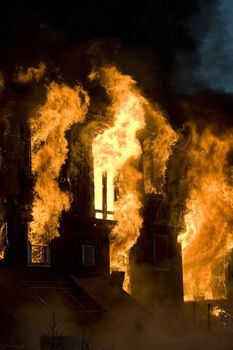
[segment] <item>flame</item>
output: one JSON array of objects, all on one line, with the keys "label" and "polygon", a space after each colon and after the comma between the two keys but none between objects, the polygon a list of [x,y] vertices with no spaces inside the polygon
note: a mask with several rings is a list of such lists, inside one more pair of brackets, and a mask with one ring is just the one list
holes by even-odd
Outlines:
[{"label": "flame", "polygon": [[38,68],[31,67],[26,70],[26,72],[24,71],[22,67],[20,67],[19,71],[16,77],[16,81],[17,81],[20,83],[25,84],[33,80],[34,79],[38,82],[42,77],[44,74],[46,70],[46,65],[42,62],[40,62]]},{"label": "flame", "polygon": [[0,262],[5,256],[7,247],[9,242],[8,241],[8,234],[7,223],[5,222],[1,222],[0,233]]},{"label": "flame", "polygon": [[183,259],[184,291],[185,300],[194,300],[199,297],[207,299],[217,299],[226,297],[226,272],[228,261],[228,255],[232,251],[233,245],[232,213],[233,205],[233,167],[230,163],[229,158],[233,149],[233,129],[220,136],[213,133],[210,128],[206,128],[200,132],[193,124],[190,124],[191,132],[188,149],[188,169],[187,178],[189,190],[189,194],[186,201],[186,210],[183,222],[184,229],[177,239],[182,243]]},{"label": "flame", "polygon": [[140,215],[140,210],[142,206],[140,195],[137,189],[137,182],[142,179],[142,175],[139,171],[129,164],[125,164],[125,166],[120,170],[118,180],[119,196],[115,204],[115,211],[114,213],[117,224],[111,232],[111,239],[112,243],[110,248],[111,256],[111,269],[116,270],[125,271],[125,276],[123,288],[130,293],[129,263],[129,251],[136,242],[140,232],[139,231],[143,221]]},{"label": "flame", "polygon": [[59,176],[60,170],[66,159],[68,151],[68,145],[65,137],[65,133],[74,123],[83,122],[86,114],[89,103],[89,98],[84,90],[78,86],[73,89],[64,84],[59,84],[52,82],[49,86],[47,92],[47,99],[44,105],[38,108],[37,112],[31,117],[30,121],[32,150],[32,170],[36,178],[34,189],[34,195],[32,211],[32,220],[29,231],[28,237],[31,244],[39,246],[48,244],[54,238],[58,236],[59,220],[62,210],[69,211],[71,198],[70,194],[61,190],[57,181]]},{"label": "flame", "polygon": [[223,309],[217,306],[211,309],[211,314],[216,317],[219,317],[226,327],[228,324],[232,329],[232,325],[233,319],[232,315],[228,313]]},{"label": "flame", "polygon": [[[111,235],[110,260],[111,270],[118,270],[125,271],[124,289],[129,290],[129,279],[128,268],[129,250],[136,242],[142,222],[139,212],[141,207],[140,196],[137,190],[138,181],[141,179],[141,174],[133,164],[141,155],[141,149],[140,144],[136,137],[136,132],[144,127],[145,123],[144,118],[144,106],[145,100],[140,94],[135,85],[135,81],[129,76],[121,74],[115,67],[105,67],[92,74],[91,78],[98,78],[106,90],[112,102],[109,108],[108,113],[114,117],[114,125],[97,136],[93,142],[93,150],[95,174],[96,178],[105,171],[109,174],[111,179],[115,178],[115,183],[119,191],[118,198],[115,203],[115,209],[114,216],[117,221],[116,225],[112,231]],[[95,189],[95,196],[96,206],[101,205],[101,190]],[[111,208],[113,204],[113,198],[109,198]]]},{"label": "flame", "polygon": [[211,314],[213,315],[217,317],[218,317],[222,314],[225,313],[225,310],[221,309],[221,308],[217,306],[213,308],[212,307]]},{"label": "flame", "polygon": [[[136,87],[136,82],[129,76],[121,74],[115,67],[105,67],[91,74],[91,79],[98,78],[110,97],[112,103],[107,113],[113,116],[113,125],[95,138],[93,144],[93,150],[95,174],[95,206],[97,210],[103,206],[102,197],[102,183],[101,176],[105,171],[111,179],[111,185],[115,180],[115,185],[118,190],[118,195],[115,204],[113,196],[108,197],[108,209],[110,213],[114,209],[114,217],[117,223],[111,233],[110,258],[111,270],[120,270],[125,272],[124,289],[130,292],[129,265],[129,251],[136,242],[139,235],[142,222],[140,211],[142,207],[141,196],[138,187],[139,183],[142,179],[142,174],[138,169],[137,161],[142,155],[142,149],[137,136],[138,131],[144,129],[146,125],[146,120],[150,120],[149,132],[144,130],[143,153],[144,186],[146,193],[157,193],[163,191],[164,177],[166,168],[166,164],[170,154],[172,145],[176,142],[177,136],[157,106],[153,106],[139,91]],[[153,176],[151,176],[151,167],[153,167]],[[111,218],[109,213],[107,219]]]}]

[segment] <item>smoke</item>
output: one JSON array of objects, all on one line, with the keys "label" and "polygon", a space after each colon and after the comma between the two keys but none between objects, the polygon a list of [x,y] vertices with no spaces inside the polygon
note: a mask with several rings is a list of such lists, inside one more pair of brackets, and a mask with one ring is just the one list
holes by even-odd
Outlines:
[{"label": "smoke", "polygon": [[202,85],[209,86],[216,91],[222,90],[226,92],[232,92],[232,83],[230,77],[232,74],[233,61],[232,60],[232,4],[226,0],[221,0],[219,3],[218,11],[212,20],[209,25],[210,27],[208,32],[204,39],[200,49],[201,63],[195,74],[195,78],[203,81]]},{"label": "smoke", "polygon": [[207,304],[197,303],[195,313],[196,321],[193,320],[193,304],[187,304],[185,308],[180,308],[170,304],[168,308],[160,305],[159,300],[155,300],[156,307],[150,307],[150,315],[142,309],[135,307],[131,308],[132,304],[126,302],[122,303],[118,300],[117,306],[113,305],[107,312],[102,322],[96,328],[94,338],[94,344],[97,344],[104,349],[108,349],[110,347],[124,350],[129,349],[157,349],[162,350],[171,349],[210,349],[214,350],[221,349],[230,349],[231,329],[225,330],[223,324],[215,318],[212,318],[210,327],[208,326],[207,313]]},{"label": "smoke", "polygon": [[[10,71],[15,67],[15,56],[18,60],[17,65],[34,66],[35,60],[54,61],[56,66],[60,65],[62,56],[70,52],[69,60],[74,60],[73,53],[73,48],[82,46],[84,42],[89,42],[96,39],[100,40],[113,39],[118,41],[117,48],[122,44],[121,53],[127,51],[131,58],[128,62],[128,74],[134,75],[133,71],[139,71],[140,62],[144,62],[150,72],[147,80],[150,85],[151,94],[153,97],[153,87],[158,84],[152,81],[159,75],[160,84],[164,93],[176,90],[187,92],[206,86],[212,87],[213,79],[206,78],[203,74],[203,66],[202,62],[207,62],[210,56],[215,57],[216,71],[220,66],[225,67],[229,64],[229,60],[216,64],[219,53],[223,51],[225,44],[223,40],[216,40],[215,50],[211,50],[211,55],[204,52],[203,48],[210,38],[215,38],[217,33],[226,39],[224,17],[218,0],[194,0],[191,4],[184,0],[179,0],[179,6],[175,6],[173,1],[169,0],[164,1],[160,0],[153,2],[146,0],[143,5],[127,3],[120,1],[111,1],[111,7],[106,0],[102,0],[97,3],[90,0],[83,3],[77,3],[74,12],[71,6],[64,7],[58,4],[54,14],[54,8],[49,6],[43,7],[39,4],[35,7],[27,7],[24,11],[19,7],[6,10],[0,25],[1,39],[2,64]],[[207,76],[210,69],[205,63],[205,71]],[[160,96],[162,102],[166,96]],[[139,72],[136,80],[140,81]],[[4,28],[8,29],[6,36]],[[132,71],[129,70],[132,64]]]},{"label": "smoke", "polygon": [[30,348],[39,348],[40,336],[51,335],[51,328],[53,320],[53,313],[55,313],[55,334],[59,336],[73,336],[77,341],[77,346],[81,344],[80,339],[85,335],[89,341],[89,348],[109,349],[109,348],[126,350],[131,349],[175,349],[229,349],[231,346],[232,332],[231,328],[226,328],[221,321],[211,317],[211,328],[208,327],[207,312],[207,304],[197,303],[195,311],[195,322],[193,318],[193,304],[188,304],[183,308],[179,308],[174,305],[170,305],[166,308],[160,305],[159,301],[155,302],[154,307],[148,312],[126,295],[122,299],[117,291],[111,291],[114,293],[105,302],[109,306],[101,319],[92,326],[81,321],[87,319],[87,304],[80,299],[78,306],[71,296],[71,289],[60,288],[57,280],[52,283],[53,287],[51,289],[51,281],[47,282],[33,278],[26,285],[22,283],[22,273],[2,268],[0,281],[1,295],[4,301],[1,306],[1,319],[0,340],[2,347],[6,344]]}]

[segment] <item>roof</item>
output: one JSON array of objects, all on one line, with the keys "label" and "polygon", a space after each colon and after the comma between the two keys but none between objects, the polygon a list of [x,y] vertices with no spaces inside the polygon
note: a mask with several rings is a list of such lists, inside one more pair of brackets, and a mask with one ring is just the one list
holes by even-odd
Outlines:
[{"label": "roof", "polygon": [[114,320],[116,317],[119,321],[119,313],[125,321],[124,314],[126,317],[130,314],[135,316],[135,320],[138,319],[144,320],[153,316],[139,303],[129,294],[117,285],[111,284],[109,278],[100,277],[90,278],[83,278],[75,276],[71,276],[74,282],[89,294],[106,312]]}]

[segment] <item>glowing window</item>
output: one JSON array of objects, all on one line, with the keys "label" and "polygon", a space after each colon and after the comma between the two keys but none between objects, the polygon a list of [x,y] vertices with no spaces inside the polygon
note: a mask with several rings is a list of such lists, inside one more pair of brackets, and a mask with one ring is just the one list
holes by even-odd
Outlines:
[{"label": "glowing window", "polygon": [[30,244],[28,241],[27,250],[27,265],[30,266],[40,265],[43,266],[50,266],[51,262],[50,255],[50,248],[48,245],[44,245]]},{"label": "glowing window", "polygon": [[94,173],[94,187],[95,213],[95,217],[99,219],[103,219],[112,220],[114,219],[114,177],[112,172],[110,171],[107,172],[97,168],[95,168]]},{"label": "glowing window", "polygon": [[[30,266],[39,266],[37,265],[44,266],[49,266],[51,265],[50,248],[48,245],[49,244],[32,244],[28,239],[27,246],[27,265]],[[28,234],[30,231],[30,224],[28,224]]]}]

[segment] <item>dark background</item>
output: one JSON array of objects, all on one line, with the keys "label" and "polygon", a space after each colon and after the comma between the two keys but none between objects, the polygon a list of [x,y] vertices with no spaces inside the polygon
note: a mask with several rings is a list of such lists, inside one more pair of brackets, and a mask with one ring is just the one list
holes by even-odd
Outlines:
[{"label": "dark background", "polygon": [[[39,61],[45,62],[51,72],[59,67],[64,80],[70,84],[80,81],[85,82],[93,64],[107,62],[116,63],[123,73],[131,74],[137,81],[144,94],[153,100],[160,103],[168,113],[173,124],[182,125],[184,118],[180,102],[184,96],[199,95],[198,103],[210,106],[215,109],[231,111],[233,106],[231,93],[233,89],[233,83],[231,77],[233,72],[232,55],[233,47],[231,43],[233,34],[232,5],[231,0],[146,0],[142,1],[102,0],[97,1],[92,0],[74,2],[68,1],[56,2],[31,2],[30,4],[6,2],[2,5],[0,17],[0,69],[3,73],[7,82],[18,67],[38,66]],[[232,120],[227,116],[228,124]]]},{"label": "dark background", "polygon": [[[22,3],[5,2],[4,6],[1,10],[0,21],[1,65],[6,66],[25,63],[58,55],[81,43],[96,39],[111,38],[119,39],[121,45],[137,48],[138,47],[153,51],[164,68],[163,73],[169,77],[173,76],[180,90],[185,83],[184,71],[190,74],[194,69],[197,76],[197,68],[206,64],[207,57],[210,53],[212,44],[212,63],[215,48],[215,56],[219,58],[221,52],[224,56],[224,51],[230,45],[231,25],[231,2],[227,0],[146,0],[142,1],[102,0],[97,1],[93,0],[79,1],[73,2],[50,2],[46,4],[34,2],[27,6]],[[224,61],[218,62],[221,72],[224,68],[229,68],[230,62],[225,51]],[[198,83],[187,79],[191,90]],[[208,80],[202,71],[203,76],[199,76],[200,82],[204,79],[203,85]],[[209,67],[210,74],[213,68]]]}]

